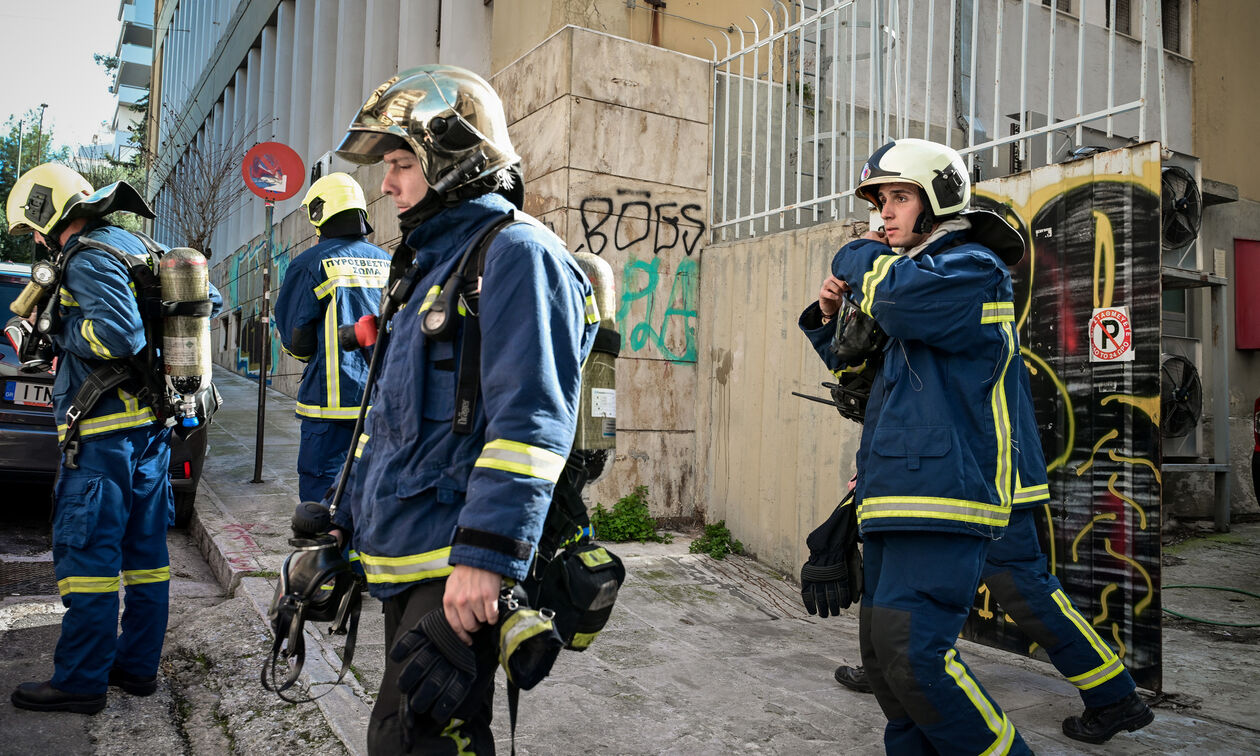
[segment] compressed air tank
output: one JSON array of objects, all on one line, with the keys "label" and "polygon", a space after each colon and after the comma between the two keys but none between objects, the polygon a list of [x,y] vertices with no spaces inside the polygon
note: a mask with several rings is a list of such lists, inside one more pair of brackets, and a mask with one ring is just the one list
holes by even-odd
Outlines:
[{"label": "compressed air tank", "polygon": [[615,449],[616,423],[616,398],[615,361],[620,348],[620,334],[616,331],[615,310],[616,292],[612,268],[604,259],[592,253],[581,251],[572,255],[593,286],[595,302],[599,312],[600,322],[593,350],[583,366],[581,376],[581,395],[574,449],[580,451]]},{"label": "compressed air tank", "polygon": [[[185,426],[197,426],[196,407],[196,394],[210,385],[211,376],[211,347],[210,320],[208,315],[209,287],[207,259],[199,252],[190,248],[181,247],[172,249],[161,257],[159,276],[163,301],[168,313],[164,318],[162,354],[167,387],[178,396],[176,403],[181,422]],[[191,314],[195,311],[205,311],[204,315]]]}]

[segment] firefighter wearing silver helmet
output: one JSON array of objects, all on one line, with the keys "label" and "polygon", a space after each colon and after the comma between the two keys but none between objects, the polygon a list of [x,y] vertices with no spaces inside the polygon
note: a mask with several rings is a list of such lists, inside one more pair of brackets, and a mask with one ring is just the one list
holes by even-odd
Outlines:
[{"label": "firefighter wearing silver helmet", "polygon": [[[521,196],[517,163],[498,96],[479,76],[454,66],[430,65],[398,73],[370,94],[339,147],[339,155],[356,163],[386,163],[381,189],[395,203],[404,236],[394,258],[400,282],[414,281],[414,293],[392,319],[363,434],[357,440],[351,478],[333,518],[334,533],[349,540],[359,554],[371,594],[384,602],[387,663],[369,727],[368,746],[372,753],[438,752],[454,740],[481,754],[493,752],[490,700],[498,651],[494,631],[503,581],[526,578],[557,480],[576,432],[581,364],[591,350],[598,324],[591,286],[558,238],[535,221],[509,223],[492,237],[479,275],[464,266],[470,242],[495,223],[508,222]],[[475,401],[456,413],[456,397],[467,382],[480,389]],[[449,298],[449,328],[430,317]]]}]

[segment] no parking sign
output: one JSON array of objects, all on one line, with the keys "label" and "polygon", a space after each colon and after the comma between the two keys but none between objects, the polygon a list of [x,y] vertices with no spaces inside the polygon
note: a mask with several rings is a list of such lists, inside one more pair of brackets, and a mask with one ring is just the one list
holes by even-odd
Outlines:
[{"label": "no parking sign", "polygon": [[1128,307],[1097,308],[1093,312],[1089,326],[1089,335],[1091,350],[1091,362],[1124,362],[1135,360],[1133,345],[1133,328],[1128,316]]}]

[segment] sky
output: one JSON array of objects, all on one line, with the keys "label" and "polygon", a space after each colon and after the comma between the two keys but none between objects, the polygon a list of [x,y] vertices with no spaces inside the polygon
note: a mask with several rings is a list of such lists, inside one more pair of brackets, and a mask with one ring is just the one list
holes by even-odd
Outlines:
[{"label": "sky", "polygon": [[[19,117],[29,109],[47,103],[44,118],[45,130],[51,125],[55,144],[75,147],[91,143],[92,136],[100,130],[100,121],[112,121],[116,99],[108,90],[109,78],[93,58],[94,52],[113,56],[116,48],[120,26],[118,18],[119,0],[0,0],[0,69],[4,74],[0,90],[0,125],[11,115]],[[27,133],[33,133],[34,124],[28,124]]]}]

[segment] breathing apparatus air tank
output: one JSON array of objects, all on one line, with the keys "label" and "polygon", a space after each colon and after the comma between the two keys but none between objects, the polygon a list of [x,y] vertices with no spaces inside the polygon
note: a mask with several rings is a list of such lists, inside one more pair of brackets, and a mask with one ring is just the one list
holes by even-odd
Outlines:
[{"label": "breathing apparatus air tank", "polygon": [[181,247],[172,249],[161,257],[159,277],[164,308],[162,353],[166,384],[173,394],[176,416],[183,427],[195,427],[200,423],[197,414],[197,394],[209,386],[211,369],[208,266],[206,258],[197,250]]},{"label": "breathing apparatus air tank", "polygon": [[578,451],[615,449],[616,421],[615,361],[620,349],[620,334],[616,331],[615,310],[615,287],[613,271],[608,262],[593,253],[582,251],[572,255],[592,284],[595,302],[601,319],[594,346],[581,371],[581,393],[576,435],[573,448]]}]

